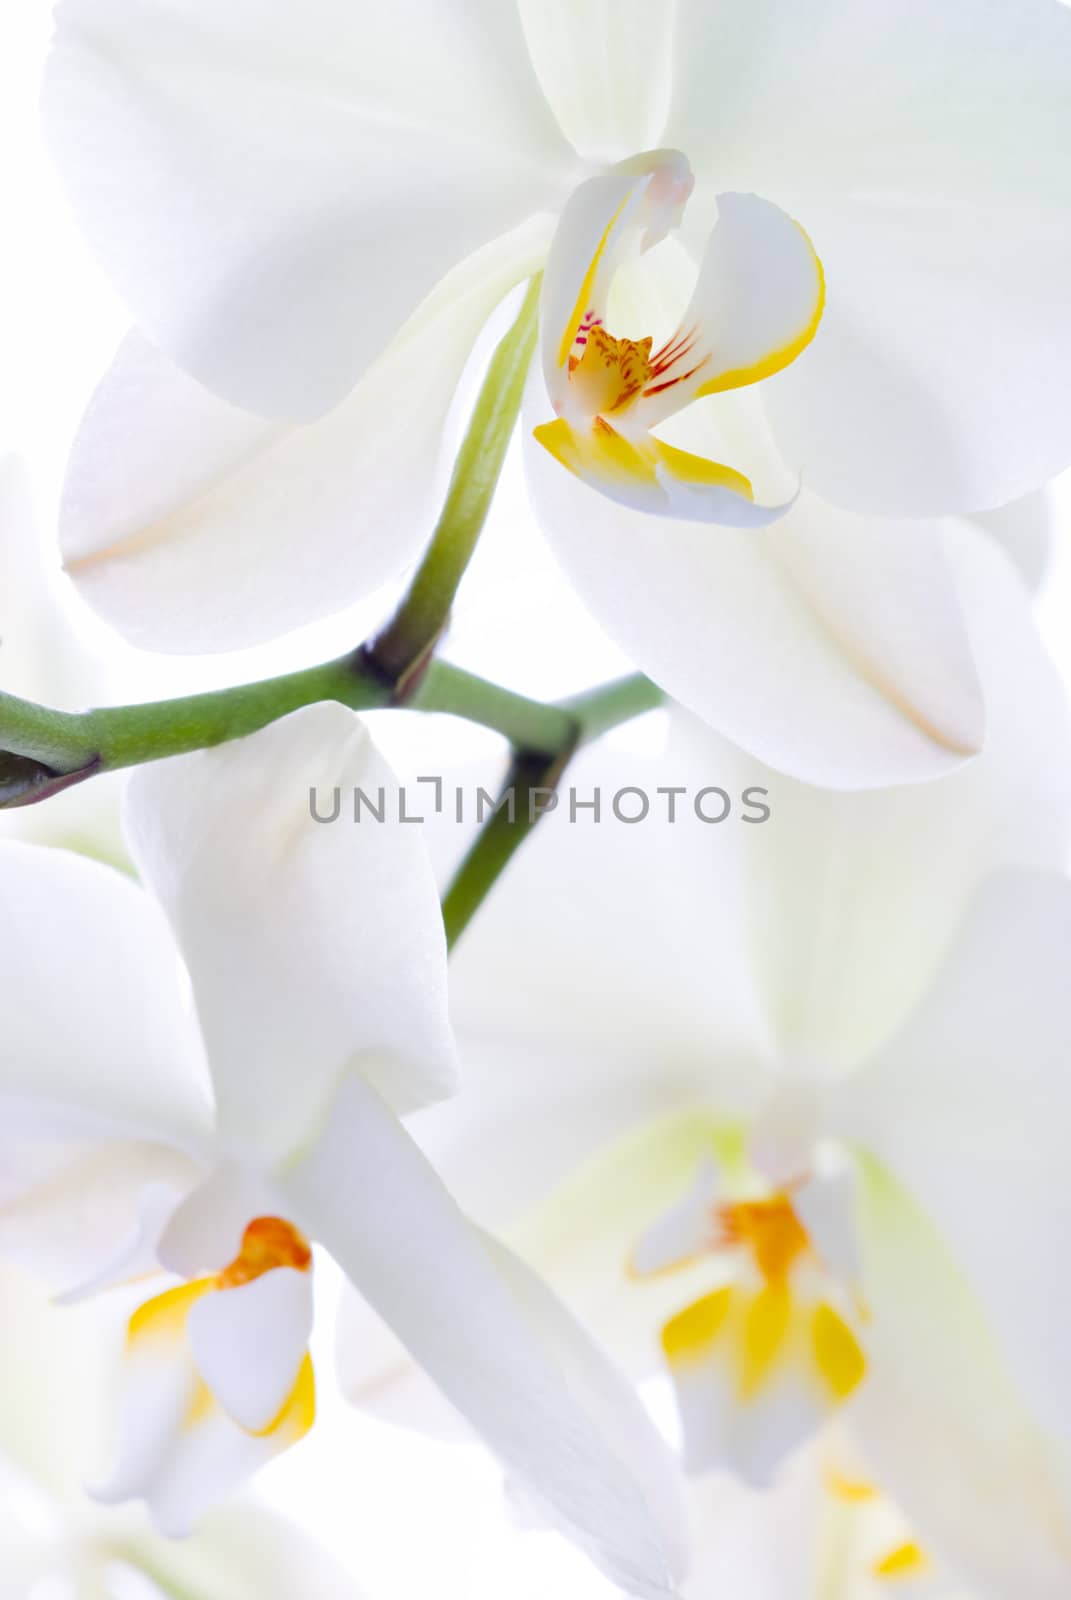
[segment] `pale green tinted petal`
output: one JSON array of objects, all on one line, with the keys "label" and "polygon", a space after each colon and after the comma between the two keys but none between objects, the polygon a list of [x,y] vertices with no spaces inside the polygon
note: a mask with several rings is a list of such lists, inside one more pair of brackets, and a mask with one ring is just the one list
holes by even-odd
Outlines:
[{"label": "pale green tinted petal", "polygon": [[853,1403],[850,1419],[864,1449],[873,1478],[899,1502],[920,1541],[958,1571],[977,1594],[1015,1595],[1027,1600],[1059,1600],[1071,1581],[1071,1481],[1059,1442],[1041,1426],[1055,1418],[1032,1418],[1024,1403],[1021,1370],[1009,1370],[980,1304],[931,1223],[887,1172],[870,1162],[863,1167],[861,1216],[866,1266],[865,1292],[871,1315],[867,1336],[869,1375]]}]

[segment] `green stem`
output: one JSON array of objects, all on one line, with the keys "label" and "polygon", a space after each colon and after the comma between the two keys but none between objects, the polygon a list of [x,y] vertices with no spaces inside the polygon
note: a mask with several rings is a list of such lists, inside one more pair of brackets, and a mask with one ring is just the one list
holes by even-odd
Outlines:
[{"label": "green stem", "polygon": [[517,748],[496,808],[488,817],[452,879],[442,902],[448,947],[452,949],[520,847],[548,809],[548,802],[577,749],[618,725],[657,707],[664,699],[661,690],[638,673],[574,697],[554,709],[566,714],[571,724],[570,734],[553,753]]},{"label": "green stem", "polygon": [[[248,684],[182,698],[75,713],[61,712],[0,693],[0,808],[37,801],[97,773],[134,766],[243,737],[303,705],[330,699],[360,711],[408,703],[415,710],[458,715],[493,730],[527,753],[552,759],[575,741],[578,721],[583,719],[583,699],[572,706],[547,705],[513,693],[444,662],[432,662],[408,698],[392,689],[368,666],[365,650],[304,670]],[[632,680],[644,684],[639,701],[658,693],[646,680]],[[587,699],[620,694],[620,687],[612,685]]]},{"label": "green stem", "polygon": [[428,657],[447,624],[456,593],[471,558],[488,513],[517,420],[536,343],[541,274],[531,281],[517,318],[495,351],[454,467],[445,503],[431,541],[393,618],[368,646],[370,659],[390,684],[404,684]]}]

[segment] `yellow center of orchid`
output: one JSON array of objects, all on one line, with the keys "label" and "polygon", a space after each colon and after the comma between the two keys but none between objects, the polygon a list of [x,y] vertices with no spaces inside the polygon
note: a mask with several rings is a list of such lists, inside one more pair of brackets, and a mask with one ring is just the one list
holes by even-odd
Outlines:
[{"label": "yellow center of orchid", "polygon": [[711,1208],[707,1251],[736,1259],[735,1280],[694,1302],[668,1321],[662,1331],[663,1350],[675,1374],[722,1368],[735,1402],[748,1405],[790,1385],[809,1395],[817,1416],[833,1409],[851,1396],[865,1374],[865,1358],[849,1321],[837,1306],[838,1288],[799,1215],[788,1188],[760,1198],[718,1203]]},{"label": "yellow center of orchid", "polygon": [[642,393],[652,374],[652,339],[648,337],[640,341],[614,337],[600,325],[593,325],[582,339],[582,355],[570,357],[570,377],[572,388],[585,409],[593,415],[607,415],[623,410]]},{"label": "yellow center of orchid", "polygon": [[817,332],[826,299],[823,268],[808,237],[794,219],[755,195],[720,195],[718,224],[697,275],[693,294],[673,335],[657,350],[652,338],[621,338],[607,332],[611,286],[621,266],[663,240],[679,224],[695,180],[681,151],[645,152],[580,184],[564,209],[546,267],[543,302],[543,370],[554,418],[538,425],[534,436],[562,466],[609,497],[630,507],[687,519],[756,527],[781,515],[791,503],[756,507],[751,481],[730,465],[670,445],[653,430],[696,400],[753,385],[783,370],[801,354]]},{"label": "yellow center of orchid", "polygon": [[[280,1217],[263,1216],[254,1219],[245,1227],[237,1256],[220,1272],[190,1280],[150,1298],[135,1311],[128,1326],[128,1356],[135,1360],[178,1365],[188,1372],[189,1396],[183,1432],[214,1423],[219,1413],[217,1398],[202,1373],[191,1364],[190,1319],[200,1305],[222,1292],[245,1289],[280,1268],[308,1274],[313,1260],[310,1244],[296,1227]],[[306,1349],[295,1370],[290,1387],[263,1418],[239,1424],[250,1437],[271,1441],[272,1451],[284,1449],[299,1440],[313,1424],[316,1409],[315,1382],[311,1359]]]},{"label": "yellow center of orchid", "polygon": [[719,1208],[718,1215],[722,1239],[726,1245],[736,1245],[748,1249],[767,1284],[784,1283],[798,1260],[811,1250],[809,1238],[786,1193],[778,1192],[766,1199],[728,1204]]}]

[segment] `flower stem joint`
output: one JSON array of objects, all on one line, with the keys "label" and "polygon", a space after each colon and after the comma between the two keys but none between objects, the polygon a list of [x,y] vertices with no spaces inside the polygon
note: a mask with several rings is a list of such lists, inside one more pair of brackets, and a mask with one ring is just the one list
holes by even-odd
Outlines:
[{"label": "flower stem joint", "polygon": [[93,776],[100,768],[100,757],[94,757],[87,763],[71,772],[58,771],[40,760],[8,751],[0,752],[0,809],[14,809],[43,801]]}]

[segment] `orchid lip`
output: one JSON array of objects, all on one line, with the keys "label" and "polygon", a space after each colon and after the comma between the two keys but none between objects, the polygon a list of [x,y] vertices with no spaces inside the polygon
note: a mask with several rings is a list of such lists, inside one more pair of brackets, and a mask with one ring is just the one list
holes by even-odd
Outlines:
[{"label": "orchid lip", "polygon": [[747,476],[705,456],[674,449],[653,430],[700,399],[757,383],[790,365],[815,337],[825,307],[825,273],[808,237],[792,217],[753,195],[721,195],[719,219],[697,278],[694,294],[675,331],[655,349],[653,337],[619,337],[611,327],[610,294],[617,273],[634,252],[644,253],[679,225],[695,180],[685,157],[678,151],[654,151],[586,180],[567,203],[548,258],[543,290],[543,367],[549,402],[558,420],[536,428],[535,437],[559,463],[608,497],[639,509],[682,518],[758,527],[784,514],[793,503],[760,506]]}]

